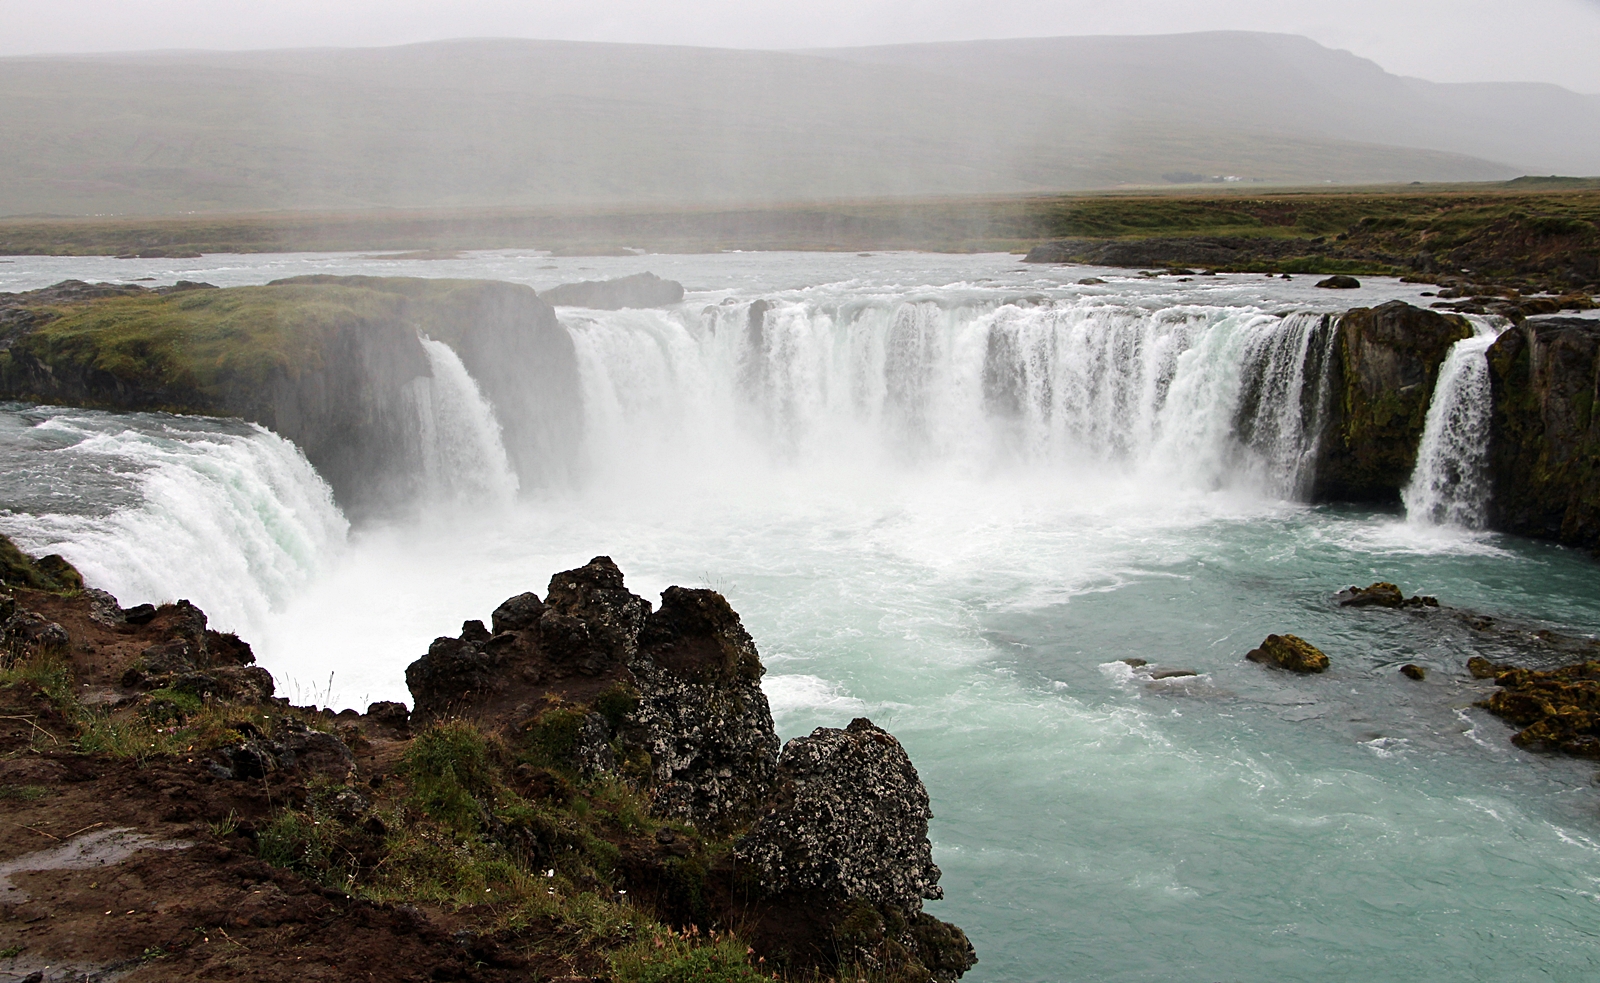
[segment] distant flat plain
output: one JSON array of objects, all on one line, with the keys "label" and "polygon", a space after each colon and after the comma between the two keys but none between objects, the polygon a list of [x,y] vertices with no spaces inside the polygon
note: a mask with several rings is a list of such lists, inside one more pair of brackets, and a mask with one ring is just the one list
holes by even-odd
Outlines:
[{"label": "distant flat plain", "polygon": [[559,254],[618,254],[631,251],[689,253],[735,250],[829,250],[1024,251],[1042,241],[1067,238],[1111,240],[1225,238],[1294,240],[1335,245],[1359,261],[1328,269],[1393,271],[1398,265],[1384,259],[1481,243],[1515,241],[1517,249],[1593,252],[1600,246],[1600,179],[1523,178],[1515,181],[1465,185],[1377,186],[1342,189],[1190,189],[1037,196],[950,196],[739,206],[509,209],[383,209],[352,211],[291,211],[150,217],[0,219],[0,255],[164,255],[320,251],[397,251],[436,254],[483,249],[543,249]]}]

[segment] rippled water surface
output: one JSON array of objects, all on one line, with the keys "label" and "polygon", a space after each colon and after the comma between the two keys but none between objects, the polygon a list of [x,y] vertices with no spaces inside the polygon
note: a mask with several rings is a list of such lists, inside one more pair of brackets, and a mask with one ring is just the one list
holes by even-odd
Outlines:
[{"label": "rippled water surface", "polygon": [[[1600,631],[1600,582],[1593,560],[1562,549],[1378,511],[1305,506],[1292,501],[1303,413],[1315,411],[1315,381],[1280,371],[1265,391],[1302,400],[1294,414],[1249,417],[1259,438],[1236,438],[1259,354],[1316,342],[1278,314],[1411,298],[1423,288],[1383,280],[1341,295],[1267,277],[1134,278],[1115,271],[1021,267],[1013,257],[754,255],[573,259],[495,252],[435,264],[330,256],[209,257],[193,261],[23,258],[0,268],[0,289],[27,289],[67,277],[201,279],[227,286],[316,271],[495,277],[543,286],[648,270],[684,281],[690,298],[676,311],[560,312],[578,347],[586,401],[585,476],[569,487],[508,490],[502,457],[471,502],[459,488],[420,521],[346,529],[320,482],[288,444],[253,427],[215,421],[13,407],[0,414],[2,526],[31,548],[60,550],[129,603],[187,595],[249,638],[291,695],[350,704],[405,696],[402,671],[438,635],[595,554],[610,554],[647,598],[673,582],[723,590],[758,642],[769,671],[765,685],[785,737],[867,715],[904,741],[930,789],[947,900],[929,909],[968,930],[982,958],[969,980],[1590,980],[1600,971],[1600,803],[1591,765],[1518,753],[1501,723],[1470,705],[1487,690],[1462,670],[1471,654],[1505,655],[1498,641],[1443,612],[1340,611],[1336,590],[1384,578],[1466,609],[1587,634]],[[1295,678],[1242,660],[1270,631],[1302,634],[1331,655],[1329,674]],[[469,451],[488,426],[469,385],[454,404],[441,387],[431,403]],[[1129,657],[1198,674],[1154,683],[1118,661]],[[769,300],[761,347],[750,347],[748,309]],[[1430,669],[1423,683],[1398,675],[1407,661]]]}]

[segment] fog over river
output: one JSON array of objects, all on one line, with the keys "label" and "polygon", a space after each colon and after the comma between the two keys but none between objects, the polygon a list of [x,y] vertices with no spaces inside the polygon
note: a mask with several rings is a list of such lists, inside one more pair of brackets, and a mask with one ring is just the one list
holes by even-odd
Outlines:
[{"label": "fog over river", "polygon": [[[197,260],[18,258],[0,265],[0,290],[30,289],[65,279],[192,279],[228,286],[314,272],[496,278],[538,286],[649,271],[684,282],[688,298],[670,310],[557,310],[577,349],[584,404],[579,457],[568,478],[548,487],[517,487],[492,407],[446,344],[426,344],[434,378],[417,395],[428,490],[407,517],[352,526],[293,444],[240,422],[18,406],[0,411],[0,528],[31,551],[60,551],[125,604],[188,597],[251,643],[286,695],[339,707],[407,697],[402,672],[438,636],[597,554],[609,554],[645,598],[674,583],[722,590],[755,638],[769,672],[763,682],[784,738],[867,715],[905,743],[933,798],[932,838],[947,898],[928,909],[969,932],[981,960],[968,980],[1586,980],[1600,974],[1600,800],[1590,764],[1517,752],[1503,723],[1470,705],[1493,685],[1467,678],[1467,657],[1506,655],[1450,616],[1336,608],[1340,588],[1386,579],[1454,606],[1590,634],[1600,630],[1595,561],[1569,550],[1472,529],[1482,519],[1483,353],[1500,325],[1485,319],[1445,364],[1407,511],[1305,505],[1301,500],[1323,395],[1314,366],[1330,313],[1430,290],[1380,279],[1342,293],[1258,275],[1142,278],[1127,271],[1024,267],[1013,256],[759,254],[571,259],[505,251],[425,263],[334,255],[210,256]],[[1243,660],[1270,632],[1302,634],[1332,657],[1328,674],[1299,678]],[[1154,681],[1118,661],[1130,657],[1199,675]],[[1397,674],[1410,661],[1430,669],[1423,683]]]}]

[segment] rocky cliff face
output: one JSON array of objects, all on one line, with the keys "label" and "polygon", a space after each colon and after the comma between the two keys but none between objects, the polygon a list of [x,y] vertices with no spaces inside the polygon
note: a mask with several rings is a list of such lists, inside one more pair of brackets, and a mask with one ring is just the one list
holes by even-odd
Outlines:
[{"label": "rocky cliff face", "polygon": [[[759,681],[764,671],[753,641],[724,597],[713,591],[669,587],[658,610],[625,588],[622,575],[609,558],[599,556],[583,567],[554,575],[544,600],[529,592],[509,599],[493,613],[491,629],[470,620],[458,638],[440,638],[406,672],[415,701],[415,724],[457,716],[502,733],[536,759],[584,776],[613,775],[646,788],[654,814],[690,824],[704,836],[731,838],[734,845],[707,881],[738,886],[714,897],[742,920],[754,944],[799,966],[837,966],[840,962],[878,968],[897,980],[955,980],[976,961],[963,932],[922,912],[922,900],[942,897],[928,839],[929,798],[909,758],[895,738],[865,720],[791,741],[782,752]],[[697,886],[697,905],[712,904]]]},{"label": "rocky cliff face", "polygon": [[1600,547],[1600,413],[1600,322],[1571,318],[1531,319],[1506,331],[1489,351],[1493,412],[1490,445],[1492,485],[1491,522],[1494,528],[1592,549]]},{"label": "rocky cliff face", "polygon": [[1459,315],[1444,315],[1396,301],[1373,308],[1352,309],[1340,319],[1330,379],[1332,397],[1319,448],[1312,491],[1314,501],[1398,502],[1400,491],[1412,476],[1438,372],[1452,344],[1473,334],[1469,324]]},{"label": "rocky cliff face", "polygon": [[503,282],[311,276],[255,287],[157,292],[123,287],[101,290],[90,284],[7,296],[0,305],[0,397],[127,410],[162,410],[240,417],[262,424],[297,443],[352,516],[393,510],[414,499],[421,476],[416,384],[432,374],[419,334],[450,344],[496,410],[506,450],[525,488],[548,484],[564,475],[581,434],[581,404],[572,342],[549,306],[529,288]]}]

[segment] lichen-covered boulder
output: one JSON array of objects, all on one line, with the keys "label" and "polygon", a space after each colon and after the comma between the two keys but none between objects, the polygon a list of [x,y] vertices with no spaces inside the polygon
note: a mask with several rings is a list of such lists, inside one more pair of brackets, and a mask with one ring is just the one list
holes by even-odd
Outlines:
[{"label": "lichen-covered boulder", "polygon": [[[810,735],[790,741],[780,756],[778,788],[764,815],[736,845],[735,862],[761,900],[751,931],[759,938],[769,935],[787,936],[786,946],[825,951],[826,961],[863,965],[893,979],[951,981],[977,962],[970,942],[960,929],[923,913],[922,901],[943,898],[928,836],[929,802],[925,788],[904,749],[894,737],[862,717],[843,730],[819,728]],[[826,928],[807,937],[792,925],[820,920]]]},{"label": "lichen-covered boulder", "polygon": [[1246,658],[1250,661],[1274,666],[1291,671],[1305,674],[1326,672],[1330,664],[1328,657],[1313,645],[1297,635],[1268,635],[1259,648],[1247,652]]},{"label": "lichen-covered boulder", "polygon": [[790,741],[779,758],[779,786],[775,802],[738,847],[736,857],[768,894],[800,891],[894,905],[906,911],[920,911],[923,900],[943,898],[927,832],[931,813],[927,793],[906,752],[894,737],[862,717],[843,729],[817,728],[810,736]]},{"label": "lichen-covered boulder", "polygon": [[1329,375],[1332,397],[1323,420],[1311,493],[1314,501],[1400,502],[1400,492],[1411,479],[1439,368],[1455,342],[1472,336],[1473,330],[1464,317],[1416,308],[1398,300],[1373,308],[1352,309],[1340,318]]},{"label": "lichen-covered boulder", "polygon": [[1534,318],[1504,332],[1488,352],[1493,410],[1489,444],[1490,481],[1489,521],[1492,528],[1590,549],[1600,548],[1600,340],[1600,321],[1572,318]]},{"label": "lichen-covered boulder", "polygon": [[630,665],[640,699],[623,730],[628,742],[649,752],[657,807],[662,814],[684,818],[707,830],[725,829],[753,818],[775,782],[780,744],[760,681],[764,672],[754,642],[725,598],[716,591],[670,587],[662,595],[661,609],[649,616],[638,638],[636,655]]}]

